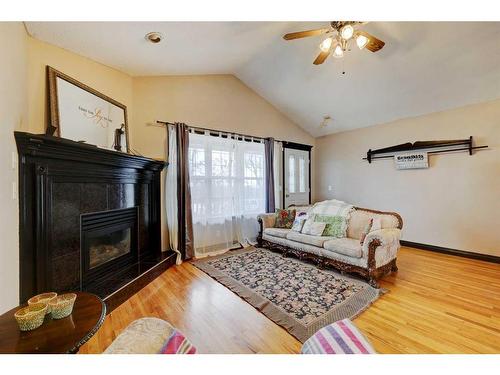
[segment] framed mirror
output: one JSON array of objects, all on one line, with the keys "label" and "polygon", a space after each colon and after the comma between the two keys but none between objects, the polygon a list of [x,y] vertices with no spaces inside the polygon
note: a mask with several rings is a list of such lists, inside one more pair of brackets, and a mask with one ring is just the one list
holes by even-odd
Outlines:
[{"label": "framed mirror", "polygon": [[129,144],[127,114],[126,106],[69,76],[47,65],[50,118],[47,130],[47,134],[95,145],[101,148],[129,152]]}]

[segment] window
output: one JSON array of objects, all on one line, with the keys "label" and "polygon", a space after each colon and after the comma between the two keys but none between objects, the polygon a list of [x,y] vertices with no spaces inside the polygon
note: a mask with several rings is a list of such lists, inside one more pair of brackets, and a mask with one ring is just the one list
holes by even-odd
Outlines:
[{"label": "window", "polygon": [[265,212],[265,169],[264,144],[260,143],[240,141],[232,139],[190,133],[189,164],[193,228],[195,254],[201,255],[234,247],[236,243],[254,242],[258,232],[257,214]]},{"label": "window", "polygon": [[230,161],[231,157],[229,151],[212,150],[211,159],[212,163],[212,176],[219,177],[230,177]]},{"label": "window", "polygon": [[189,160],[190,172],[192,176],[205,176],[205,151],[201,148],[189,148]]},{"label": "window", "polygon": [[301,193],[306,192],[306,180],[305,165],[305,161],[304,157],[299,157],[299,192]]},{"label": "window", "polygon": [[295,183],[296,182],[295,171],[296,166],[295,163],[295,158],[294,154],[289,156],[288,164],[289,168],[288,185],[289,193],[295,193],[296,188]]},{"label": "window", "polygon": [[262,191],[265,191],[263,180],[264,174],[264,156],[262,153],[248,152],[244,154],[244,209],[248,212],[256,212],[262,207],[264,202],[261,201]]},{"label": "window", "polygon": [[264,169],[264,155],[255,153],[244,153],[244,178],[262,178]]},{"label": "window", "polygon": [[222,138],[205,135],[190,134],[189,163],[193,220],[203,220],[208,217],[212,220],[224,220],[235,215],[255,215],[265,211],[265,185],[264,180],[265,170],[264,145],[260,143],[253,143],[226,138]]}]

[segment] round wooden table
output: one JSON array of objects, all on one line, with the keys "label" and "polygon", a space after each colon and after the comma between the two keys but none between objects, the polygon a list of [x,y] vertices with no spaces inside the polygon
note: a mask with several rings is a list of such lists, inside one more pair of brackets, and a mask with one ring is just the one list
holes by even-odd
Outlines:
[{"label": "round wooden table", "polygon": [[94,335],[103,323],[106,313],[106,307],[103,301],[96,295],[84,292],[76,292],[77,296],[72,314],[65,318],[58,320],[52,319],[50,314],[46,315],[43,325],[33,331],[21,332],[14,317],[14,313],[24,305],[15,308],[0,316],[0,353],[77,353],[80,347]]}]

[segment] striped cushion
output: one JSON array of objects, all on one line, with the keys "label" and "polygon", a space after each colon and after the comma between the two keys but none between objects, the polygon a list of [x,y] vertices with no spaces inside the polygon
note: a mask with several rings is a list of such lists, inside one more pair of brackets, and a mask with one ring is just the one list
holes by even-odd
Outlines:
[{"label": "striped cushion", "polygon": [[344,319],[322,328],[318,331],[304,343],[301,352],[303,354],[372,354],[376,353],[373,348],[367,340],[358,330],[354,324],[348,319]]},{"label": "striped cushion", "polygon": [[159,354],[195,354],[196,350],[194,346],[178,331],[175,330],[165,343],[159,352]]}]

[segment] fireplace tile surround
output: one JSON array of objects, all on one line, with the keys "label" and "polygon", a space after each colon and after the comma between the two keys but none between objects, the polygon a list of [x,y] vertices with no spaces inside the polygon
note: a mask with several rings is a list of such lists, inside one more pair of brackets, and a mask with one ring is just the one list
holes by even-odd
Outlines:
[{"label": "fireplace tile surround", "polygon": [[[50,136],[15,132],[19,156],[20,246],[20,301],[24,302],[33,295],[45,291],[87,290],[105,298],[114,293],[126,284],[165,261],[171,264],[175,256],[161,251],[160,204],[160,173],[166,163],[155,160],[102,149],[81,143]],[[123,268],[100,274],[91,274],[91,280],[85,280],[82,275],[85,270],[81,248],[81,219],[90,216],[105,217],[107,213],[134,212],[138,220],[130,227],[133,244],[133,257],[120,264]],[[116,260],[126,259],[122,256]]]}]

